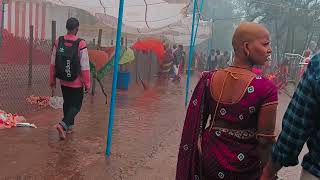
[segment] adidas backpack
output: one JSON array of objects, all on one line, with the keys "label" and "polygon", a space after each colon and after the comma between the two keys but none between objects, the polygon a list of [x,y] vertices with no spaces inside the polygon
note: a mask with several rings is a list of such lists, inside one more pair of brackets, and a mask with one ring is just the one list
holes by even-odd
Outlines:
[{"label": "adidas backpack", "polygon": [[[79,53],[79,47],[80,41],[83,39],[77,39],[76,41],[66,40],[65,40],[63,36],[60,36],[58,42],[58,46],[56,52],[55,66],[55,70],[56,78],[66,81],[73,81],[79,76],[81,69]],[[66,43],[71,45],[72,46],[67,46],[65,45]]]}]

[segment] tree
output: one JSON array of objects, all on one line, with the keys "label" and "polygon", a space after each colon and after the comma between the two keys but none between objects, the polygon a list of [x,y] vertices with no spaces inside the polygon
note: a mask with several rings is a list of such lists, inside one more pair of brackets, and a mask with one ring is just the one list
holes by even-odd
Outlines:
[{"label": "tree", "polygon": [[[245,0],[245,7],[243,7],[243,11],[250,17],[246,20],[253,21],[257,21],[266,24],[271,33],[271,37],[273,42],[273,49],[276,49],[277,53],[276,59],[280,59],[282,55],[286,52],[302,53],[306,48],[309,48],[312,41],[318,42],[318,49],[320,46],[320,38],[315,37],[316,32],[316,28],[319,27],[319,20],[320,12],[319,10],[320,4],[319,0],[251,0]],[[320,32],[317,36],[320,37]]]},{"label": "tree", "polygon": [[215,49],[226,50],[230,50],[232,49],[231,42],[232,35],[234,30],[234,26],[240,22],[240,18],[234,18],[240,16],[239,8],[237,8],[237,4],[233,0],[229,1],[223,0],[205,0],[204,3],[203,16],[208,20],[213,20],[213,37],[209,40],[208,44],[212,44],[211,48]]}]

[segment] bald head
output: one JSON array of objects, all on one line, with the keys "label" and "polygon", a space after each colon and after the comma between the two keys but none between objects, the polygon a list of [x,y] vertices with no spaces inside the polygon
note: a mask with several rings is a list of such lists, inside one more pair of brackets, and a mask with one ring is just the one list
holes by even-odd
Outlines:
[{"label": "bald head", "polygon": [[253,41],[259,38],[262,38],[269,34],[268,30],[263,26],[263,25],[251,22],[244,22],[246,23],[241,23],[236,29],[233,36],[232,43],[234,50],[236,53],[240,50],[241,50],[244,43],[247,42]]}]

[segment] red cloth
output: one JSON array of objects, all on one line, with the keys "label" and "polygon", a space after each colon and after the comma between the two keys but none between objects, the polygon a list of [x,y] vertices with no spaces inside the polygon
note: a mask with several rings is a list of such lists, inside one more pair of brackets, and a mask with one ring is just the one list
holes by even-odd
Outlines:
[{"label": "red cloth", "polygon": [[161,64],[163,63],[165,52],[164,46],[162,42],[162,41],[153,38],[149,38],[149,39],[140,40],[135,43],[132,47],[132,49],[139,50],[145,52],[150,52],[150,51],[154,53],[157,57],[158,63]]},{"label": "red cloth", "polygon": [[94,64],[97,71],[101,70],[105,64],[106,64],[111,60],[112,56],[108,56],[110,55],[108,54],[104,51],[96,50],[88,50],[88,53],[90,61],[91,62]]}]

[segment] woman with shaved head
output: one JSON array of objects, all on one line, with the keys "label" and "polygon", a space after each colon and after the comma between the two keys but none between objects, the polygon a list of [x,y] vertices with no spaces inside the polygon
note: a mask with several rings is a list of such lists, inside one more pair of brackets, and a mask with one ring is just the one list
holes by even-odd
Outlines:
[{"label": "woman with shaved head", "polygon": [[189,104],[184,126],[179,153],[176,178],[178,180],[217,180],[221,179],[230,180],[258,180],[261,175],[263,167],[275,138],[274,130],[276,121],[276,112],[278,99],[277,94],[277,89],[273,83],[266,79],[252,72],[253,65],[264,65],[268,60],[272,52],[270,45],[270,39],[268,30],[262,25],[254,23],[243,23],[238,26],[234,33],[232,43],[235,55],[233,65],[221,70],[210,72],[204,72],[194,91],[193,95]]}]

